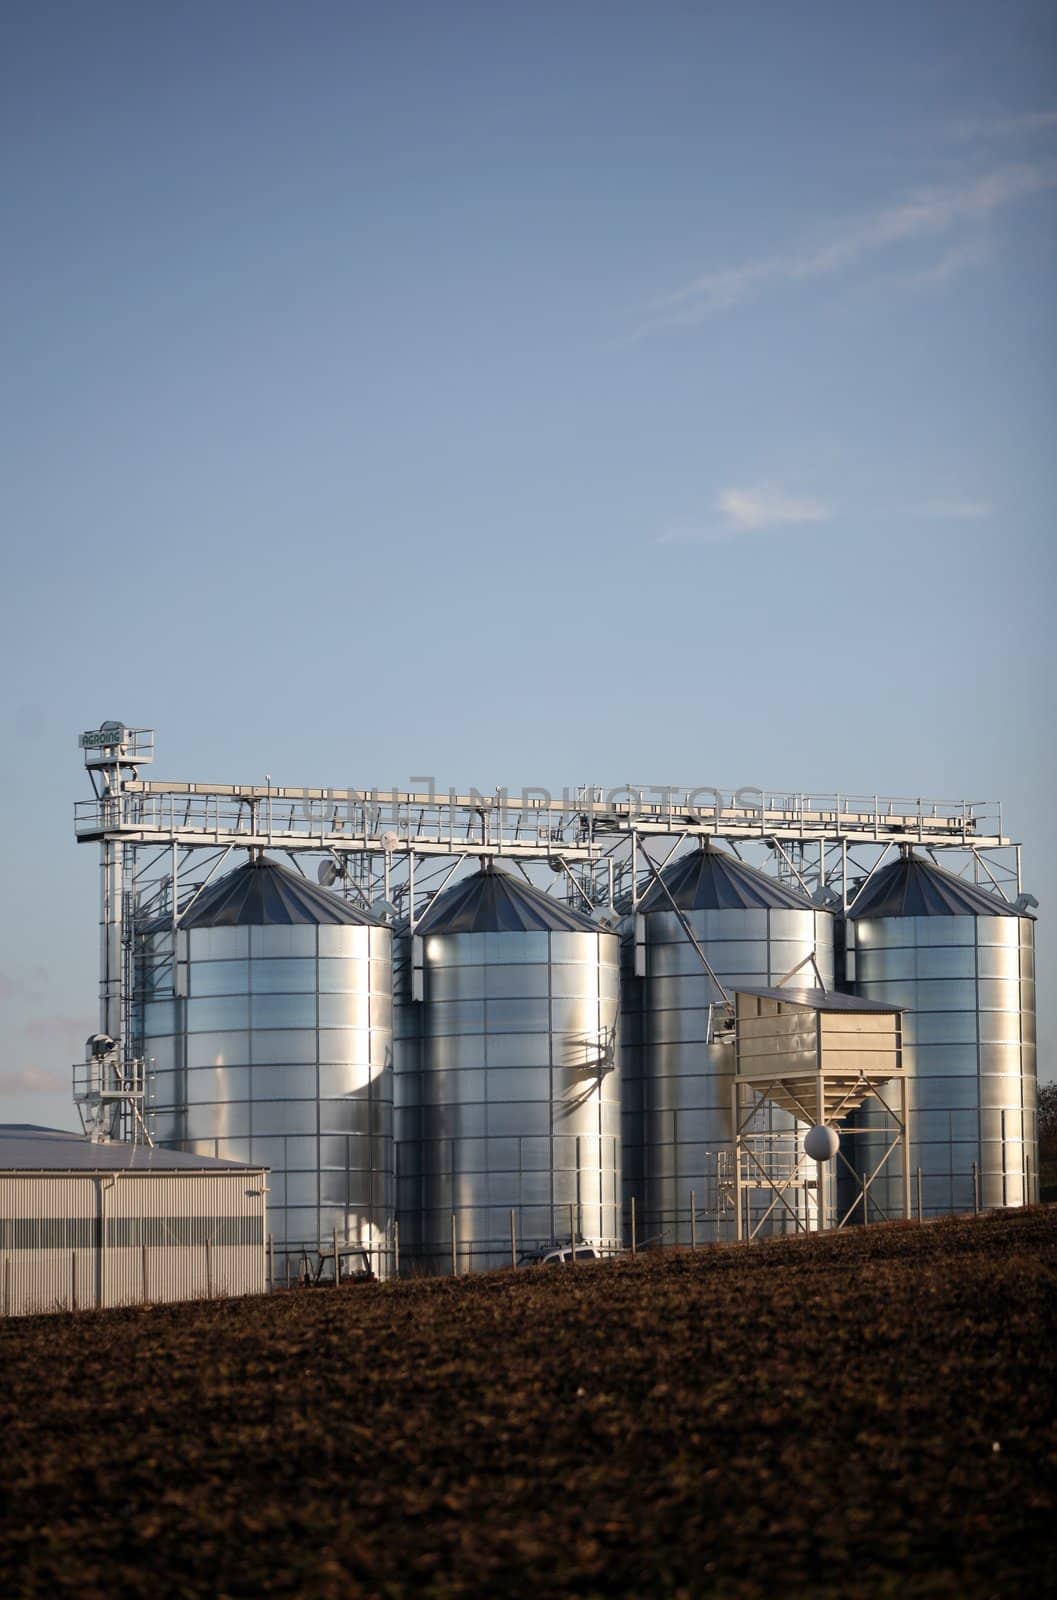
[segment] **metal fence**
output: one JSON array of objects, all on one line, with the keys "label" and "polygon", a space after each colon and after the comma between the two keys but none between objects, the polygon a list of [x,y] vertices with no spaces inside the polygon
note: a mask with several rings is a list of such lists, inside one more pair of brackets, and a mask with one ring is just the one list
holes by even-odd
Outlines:
[{"label": "metal fence", "polygon": [[[405,1275],[463,1275],[506,1265],[515,1269],[548,1256],[576,1261],[671,1248],[695,1248],[735,1241],[733,1184],[719,1179],[712,1194],[687,1190],[686,1206],[663,1214],[650,1232],[641,1229],[642,1206],[636,1195],[628,1201],[628,1225],[624,1249],[618,1251],[583,1236],[577,1228],[577,1206],[555,1206],[555,1219],[561,1221],[568,1210],[567,1226],[557,1229],[548,1245],[522,1238],[519,1206],[509,1209],[509,1231],[503,1239],[467,1238],[460,1226],[460,1212],[450,1212],[450,1245],[444,1249],[419,1247],[405,1258]],[[815,1181],[805,1182],[797,1217],[778,1230],[790,1235],[832,1231],[835,1226],[861,1225],[902,1219],[889,1215],[870,1198],[870,1185],[864,1178],[859,1199],[841,1221],[828,1200],[820,1219]],[[980,1169],[974,1161],[966,1175],[970,1196],[964,1205],[950,1204],[943,1215],[980,1214],[987,1209],[981,1202]],[[923,1177],[920,1166],[913,1172],[910,1218],[919,1222],[929,1220],[922,1205]],[[1037,1204],[1037,1176],[1028,1164],[1026,1204]],[[395,1235],[395,1276],[401,1276],[398,1230]]]}]

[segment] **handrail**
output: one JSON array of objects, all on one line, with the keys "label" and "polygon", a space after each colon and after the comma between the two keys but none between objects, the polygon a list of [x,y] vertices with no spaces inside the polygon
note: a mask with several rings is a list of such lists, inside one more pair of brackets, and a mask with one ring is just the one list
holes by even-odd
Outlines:
[{"label": "handrail", "polygon": [[108,795],[75,803],[75,834],[80,841],[120,838],[128,842],[251,843],[303,849],[405,853],[413,849],[467,848],[474,853],[546,854],[559,845],[563,854],[597,857],[607,839],[632,832],[725,838],[919,843],[940,847],[970,844],[991,849],[1009,844],[1001,832],[1001,803],[837,794],[810,795],[748,790],[579,790],[554,798],[532,791],[520,795],[439,793],[197,784],[131,780]]}]

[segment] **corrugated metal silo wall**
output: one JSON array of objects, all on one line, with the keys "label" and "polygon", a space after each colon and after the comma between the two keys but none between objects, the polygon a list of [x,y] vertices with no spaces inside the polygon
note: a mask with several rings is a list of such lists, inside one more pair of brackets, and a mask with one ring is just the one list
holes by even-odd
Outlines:
[{"label": "corrugated metal silo wall", "polygon": [[[866,917],[848,922],[848,962],[856,993],[909,1008],[904,1020],[904,1062],[909,1074],[911,1209],[917,1210],[917,1169],[921,1169],[922,1212],[926,1217],[973,1209],[975,1161],[981,1207],[1018,1206],[1036,1197],[1038,1173],[1034,949],[1033,921],[1013,916]],[[853,1120],[866,1133],[845,1143],[857,1175],[872,1173],[885,1149],[880,1108],[866,1104]],[[870,1188],[867,1204],[874,1219],[903,1215],[902,1174],[892,1161]],[[855,1202],[854,1184],[841,1192],[845,1210]],[[850,1220],[861,1221],[861,1204]]]},{"label": "corrugated metal silo wall", "polygon": [[632,1228],[629,1197],[636,1196],[638,1205],[642,1206],[645,1190],[644,1119],[643,1086],[644,980],[635,974],[634,920],[629,914],[620,923],[620,1010],[622,1170],[622,1226],[625,1245],[630,1245]]},{"label": "corrugated metal silo wall", "polygon": [[400,1165],[409,1207],[422,1196],[415,1263],[429,1271],[451,1270],[451,1217],[455,1214],[460,1270],[478,1270],[510,1264],[510,1210],[515,1212],[518,1250],[532,1249],[568,1235],[570,1228],[605,1251],[620,1247],[620,1069],[616,1037],[619,1009],[619,945],[608,931],[540,931],[427,934],[423,936],[425,1000],[417,1006],[420,1056],[419,1103],[402,1105],[402,1128],[418,1130],[418,1146],[410,1134],[401,1141]]},{"label": "corrugated metal silo wall", "polygon": [[394,1211],[391,932],[386,926],[304,925],[193,928],[176,936],[186,995],[175,996],[170,963],[171,933],[151,933],[141,943],[136,1013],[142,1054],[154,1061],[150,1115],[159,1144],[200,1154],[267,1165],[271,1170],[271,1218],[280,1281],[296,1271],[302,1250],[313,1253],[333,1235],[367,1247],[379,1277],[390,1271]]},{"label": "corrugated metal silo wall", "polygon": [[[656,909],[641,914],[647,971],[642,979],[629,978],[634,932],[630,918],[626,927],[622,1029],[625,1042],[626,1139],[625,1232],[629,1232],[630,1197],[636,1195],[639,1242],[690,1243],[690,1192],[698,1210],[697,1238],[717,1240],[733,1237],[734,1217],[726,1184],[732,1174],[731,1092],[735,1067],[733,1044],[706,1044],[712,983],[674,910]],[[805,908],[684,909],[683,914],[723,987],[764,987],[778,982],[813,954],[826,986],[833,986],[834,920],[830,912]],[[767,1157],[778,1164],[793,1159],[793,1140],[781,1136],[797,1126],[790,1114],[771,1106],[760,1114],[776,1135]],[[775,1206],[765,1231],[782,1232],[796,1227],[785,1208]],[[773,1192],[761,1190],[750,1202],[752,1215],[762,1214],[772,1204]],[[808,985],[816,981],[809,967]]]},{"label": "corrugated metal silo wall", "polygon": [[411,996],[411,940],[405,929],[393,933],[393,990],[394,1130],[396,1178],[396,1220],[398,1225],[401,1270],[412,1269],[420,1262],[421,1244],[422,1178],[421,1172],[422,1102],[420,1045],[421,1006],[413,1002]]}]

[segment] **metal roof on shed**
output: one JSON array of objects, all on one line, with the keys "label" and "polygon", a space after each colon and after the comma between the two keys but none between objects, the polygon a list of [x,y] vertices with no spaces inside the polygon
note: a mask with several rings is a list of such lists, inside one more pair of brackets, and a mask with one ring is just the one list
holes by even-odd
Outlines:
[{"label": "metal roof on shed", "polygon": [[916,854],[909,852],[876,873],[849,909],[848,916],[853,920],[866,917],[917,917],[974,915],[981,916],[1017,916],[1021,914],[1012,905],[971,882],[966,881]]},{"label": "metal roof on shed", "polygon": [[814,989],[779,987],[746,987],[739,985],[734,989],[734,993],[784,1002],[821,1012],[892,1014],[904,1011],[910,1008],[884,1002],[871,1000],[851,994]]},{"label": "metal roof on shed", "polygon": [[534,886],[486,864],[481,870],[441,892],[431,904],[416,928],[417,934],[436,933],[549,931],[600,932],[597,924]]},{"label": "metal roof on shed", "polygon": [[230,1171],[252,1172],[266,1170],[243,1163],[154,1147],[117,1142],[93,1142],[84,1135],[32,1125],[0,1125],[0,1172],[55,1171],[213,1172]]},{"label": "metal roof on shed", "polygon": [[[682,910],[774,909],[815,909],[808,898],[734,856],[706,845],[681,856],[662,870],[661,875],[677,906]],[[650,886],[639,902],[638,910],[645,912],[671,909],[671,902],[658,883],[652,879]]]},{"label": "metal roof on shed", "polygon": [[270,860],[252,859],[203,890],[179,920],[179,927],[187,929],[240,926],[311,925],[358,925],[379,926],[378,919],[359,909],[301,875]]}]

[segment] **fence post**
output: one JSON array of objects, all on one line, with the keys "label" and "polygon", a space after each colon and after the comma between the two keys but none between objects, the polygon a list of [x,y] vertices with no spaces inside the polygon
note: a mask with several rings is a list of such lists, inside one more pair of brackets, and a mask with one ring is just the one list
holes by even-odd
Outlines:
[{"label": "fence post", "polygon": [[917,1207],[917,1219],[919,1223],[923,1221],[922,1186],[922,1168],[919,1166],[916,1171]]},{"label": "fence post", "polygon": [[868,1215],[868,1204],[867,1187],[868,1181],[864,1172],[862,1178],[862,1195],[863,1217],[863,1224],[867,1225],[869,1220]]},{"label": "fence post", "polygon": [[207,1237],[205,1243],[206,1276],[207,1298],[212,1299],[213,1295],[212,1245],[211,1240]]},{"label": "fence post", "polygon": [[631,1252],[633,1256],[637,1253],[636,1220],[636,1197],[632,1195],[630,1204],[631,1208]]},{"label": "fence post", "polygon": [[1025,1152],[1025,1188],[1024,1205],[1033,1205],[1035,1201],[1032,1179],[1032,1162],[1030,1152]]},{"label": "fence post", "polygon": [[275,1269],[274,1246],[274,1235],[269,1232],[268,1239],[268,1281],[269,1293],[275,1292]]},{"label": "fence post", "polygon": [[694,1191],[690,1191],[690,1234],[691,1250],[696,1249],[696,1197]]},{"label": "fence post", "polygon": [[979,1178],[978,1163],[974,1160],[972,1164],[973,1190],[973,1205],[974,1215],[978,1215],[980,1207],[979,1202]]},{"label": "fence post", "polygon": [[333,1230],[334,1281],[335,1288],[339,1287],[340,1283],[339,1266],[338,1241],[339,1235],[337,1225]]},{"label": "fence post", "polygon": [[451,1274],[453,1277],[457,1276],[457,1224],[455,1211],[451,1212]]},{"label": "fence post", "polygon": [[400,1271],[399,1222],[394,1220],[393,1229],[394,1261],[394,1277],[398,1279]]},{"label": "fence post", "polygon": [[517,1266],[517,1248],[516,1225],[516,1217],[515,1208],[511,1207],[509,1215],[510,1220],[511,1264],[512,1268],[516,1270]]},{"label": "fence post", "polygon": [[576,1240],[574,1222],[574,1204],[570,1203],[568,1207],[569,1215],[570,1236],[571,1262],[575,1265],[577,1261],[576,1250]]},{"label": "fence post", "polygon": [[76,1312],[78,1308],[77,1279],[77,1260],[76,1251],[71,1252],[71,1304],[72,1310]]}]

